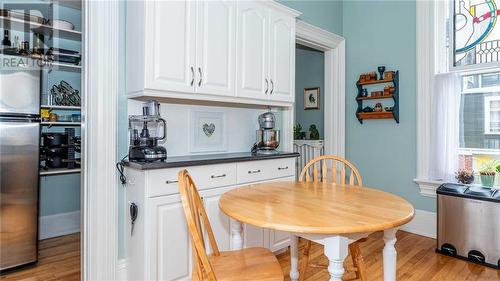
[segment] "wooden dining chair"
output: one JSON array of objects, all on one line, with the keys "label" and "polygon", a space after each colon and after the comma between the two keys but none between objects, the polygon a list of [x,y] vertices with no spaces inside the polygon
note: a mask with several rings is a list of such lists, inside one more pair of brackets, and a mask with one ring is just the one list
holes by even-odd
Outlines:
[{"label": "wooden dining chair", "polygon": [[[299,182],[323,182],[336,183],[342,185],[351,185],[362,186],[362,178],[357,168],[352,164],[346,160],[340,157],[332,155],[325,155],[316,158],[308,162],[302,170],[299,177]],[[356,278],[361,280],[366,281],[367,279],[364,261],[358,243],[366,241],[366,237],[354,242],[349,245],[349,252],[353,262]],[[327,265],[311,264],[309,262],[309,257],[311,245],[311,240],[306,240],[299,271],[299,281],[303,281],[308,267],[323,268],[327,268]]]},{"label": "wooden dining chair", "polygon": [[[248,248],[236,251],[219,251],[214,235],[201,198],[193,181],[187,170],[183,170],[178,173],[179,188],[182,204],[193,246],[193,258],[194,256],[192,279],[194,281],[202,280],[215,281],[227,281],[231,280],[238,281],[244,280],[283,281],[283,273],[277,259],[270,250],[263,248]],[[206,233],[212,254],[208,254],[205,245],[204,237],[203,233]]]}]

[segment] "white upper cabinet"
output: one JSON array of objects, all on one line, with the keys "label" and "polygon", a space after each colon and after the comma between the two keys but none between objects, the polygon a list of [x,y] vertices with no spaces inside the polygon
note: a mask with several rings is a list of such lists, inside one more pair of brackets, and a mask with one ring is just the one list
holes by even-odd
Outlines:
[{"label": "white upper cabinet", "polygon": [[287,101],[294,102],[294,91],[295,87],[294,83],[295,73],[295,19],[285,14],[275,11],[271,11],[270,30],[270,69],[269,73],[270,87],[269,96],[271,100]]},{"label": "white upper cabinet", "polygon": [[171,98],[238,103],[290,106],[294,100],[295,18],[299,13],[273,1],[216,1],[202,0],[198,1],[184,0],[173,1],[154,0],[150,1],[127,1],[127,64],[127,91],[130,97]]},{"label": "white upper cabinet", "polygon": [[268,69],[269,27],[269,11],[267,7],[258,3],[249,1],[243,1],[238,4],[238,41],[237,45],[238,67],[238,83],[237,96],[258,99],[267,99],[267,95],[269,91]]},{"label": "white upper cabinet", "polygon": [[145,88],[178,92],[189,92],[193,91],[194,87],[196,35],[195,29],[196,15],[196,1],[155,1],[146,3],[146,17],[145,68]]},{"label": "white upper cabinet", "polygon": [[199,1],[197,4],[197,40],[196,57],[197,67],[196,72],[197,78],[195,87],[197,92],[208,94],[233,96],[235,92],[235,81],[236,77],[235,73],[236,33],[236,1]]},{"label": "white upper cabinet", "polygon": [[237,51],[238,61],[237,96],[258,99],[289,102],[294,102],[295,48],[295,17],[256,2],[245,1],[239,4],[238,13],[238,36]]}]

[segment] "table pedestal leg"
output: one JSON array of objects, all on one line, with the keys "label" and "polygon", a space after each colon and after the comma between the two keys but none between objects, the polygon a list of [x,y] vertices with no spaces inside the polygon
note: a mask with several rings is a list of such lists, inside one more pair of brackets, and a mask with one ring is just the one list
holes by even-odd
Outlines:
[{"label": "table pedestal leg", "polygon": [[330,274],[330,281],[342,281],[342,277],[344,273],[343,263],[348,254],[348,238],[341,236],[335,236],[324,239],[324,252],[328,259],[329,263],[328,270]]},{"label": "table pedestal leg", "polygon": [[395,247],[394,247],[397,240],[396,235],[397,229],[388,229],[384,231],[384,239],[385,245],[383,251],[383,263],[384,281],[396,281],[396,273],[397,253]]},{"label": "table pedestal leg", "polygon": [[230,220],[231,230],[231,249],[234,250],[239,250],[243,249],[243,226],[241,222],[232,219]]},{"label": "table pedestal leg", "polygon": [[295,234],[290,234],[290,260],[291,264],[290,269],[290,279],[293,281],[297,281],[299,277],[298,266],[298,238]]}]

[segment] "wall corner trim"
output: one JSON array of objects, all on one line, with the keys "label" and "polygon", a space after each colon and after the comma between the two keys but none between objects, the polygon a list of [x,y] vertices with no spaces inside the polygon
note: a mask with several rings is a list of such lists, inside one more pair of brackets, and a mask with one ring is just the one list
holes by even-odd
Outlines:
[{"label": "wall corner trim", "polygon": [[124,281],[128,280],[127,277],[127,263],[125,258],[118,260],[116,268],[116,281]]}]

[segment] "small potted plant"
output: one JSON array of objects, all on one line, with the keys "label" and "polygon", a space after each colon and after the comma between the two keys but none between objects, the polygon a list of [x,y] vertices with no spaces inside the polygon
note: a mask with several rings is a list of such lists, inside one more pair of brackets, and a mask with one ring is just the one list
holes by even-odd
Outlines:
[{"label": "small potted plant", "polygon": [[489,160],[482,165],[480,170],[479,171],[480,178],[481,180],[481,184],[484,186],[493,187],[497,170],[497,167],[500,163],[498,160]]},{"label": "small potted plant", "polygon": [[320,138],[319,132],[316,126],[317,125],[312,124],[309,129],[310,135],[310,139],[313,140],[319,140],[319,136]]},{"label": "small potted plant", "polygon": [[456,178],[459,183],[466,184],[470,184],[474,182],[474,173],[475,172],[464,169],[461,169],[456,172]]}]

